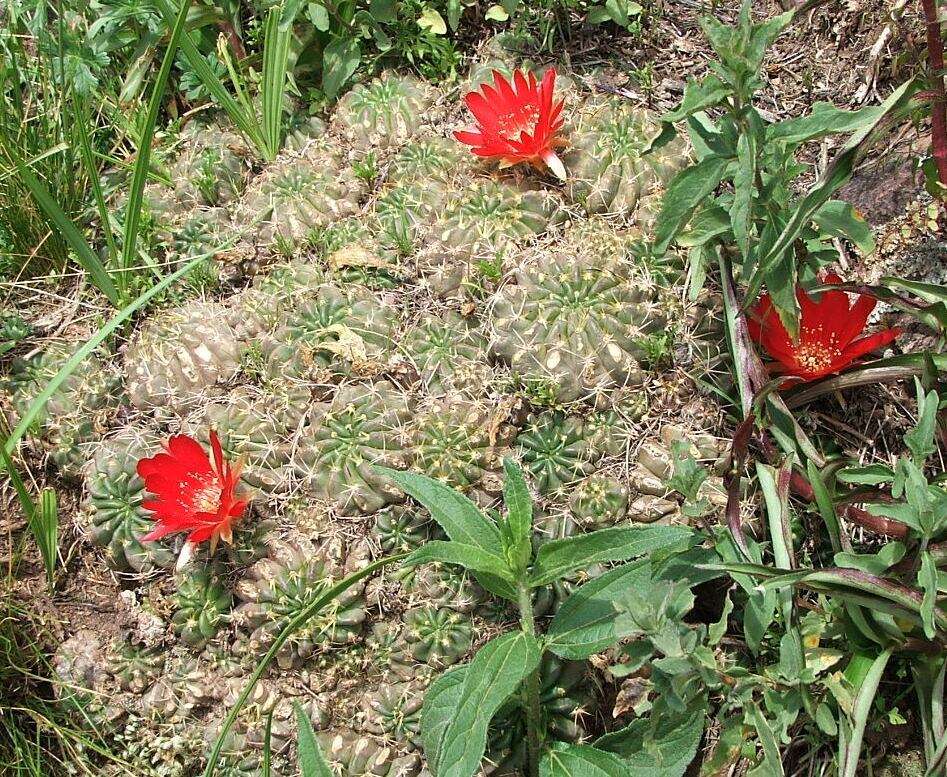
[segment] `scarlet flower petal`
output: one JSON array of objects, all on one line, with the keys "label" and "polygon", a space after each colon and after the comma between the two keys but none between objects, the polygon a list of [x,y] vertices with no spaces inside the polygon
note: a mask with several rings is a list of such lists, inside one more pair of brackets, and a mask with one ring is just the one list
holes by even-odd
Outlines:
[{"label": "scarlet flower petal", "polygon": [[554,155],[555,149],[564,145],[563,139],[557,135],[563,124],[561,114],[563,102],[554,103],[555,70],[550,67],[539,84],[532,72],[516,71],[513,75],[512,82],[497,71],[493,71],[493,85],[483,85],[479,91],[465,95],[465,102],[478,124],[475,129],[454,132],[455,139],[469,146],[475,155],[494,158],[505,165],[525,162],[541,168],[552,158],[551,169],[559,174]]},{"label": "scarlet flower petal", "polygon": [[850,342],[843,351],[839,360],[845,367],[856,359],[868,353],[872,352],[889,344],[901,334],[901,330],[896,327],[871,334]]},{"label": "scarlet flower petal", "polygon": [[222,535],[230,536],[232,522],[240,517],[246,509],[247,501],[238,497],[236,492],[241,466],[233,467],[226,458],[218,436],[212,429],[209,434],[213,458],[213,464],[202,446],[194,439],[183,435],[171,438],[162,452],[138,462],[137,471],[144,480],[146,489],[155,497],[143,502],[143,507],[152,512],[156,522],[155,527],[143,537],[143,541],[153,541],[172,533],[188,532],[188,543],[196,543]]},{"label": "scarlet flower petal", "polygon": [[[860,357],[893,341],[901,332],[897,329],[891,329],[854,339],[862,332],[875,303],[873,298],[863,295],[859,296],[851,308],[848,294],[840,290],[827,290],[817,299],[812,298],[799,286],[796,294],[800,305],[799,340],[791,339],[779,319],[769,295],[762,295],[747,317],[747,325],[750,336],[778,363],[770,366],[771,371],[789,375],[804,381],[811,381],[843,370]],[[841,279],[832,273],[822,279],[824,283],[839,284]]]}]

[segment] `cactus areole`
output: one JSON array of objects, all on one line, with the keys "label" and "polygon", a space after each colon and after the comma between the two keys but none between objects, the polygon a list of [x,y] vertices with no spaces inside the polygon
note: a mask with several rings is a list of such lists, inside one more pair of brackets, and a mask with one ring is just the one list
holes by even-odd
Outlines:
[{"label": "cactus areole", "polygon": [[501,166],[510,166],[525,162],[538,166],[545,165],[560,179],[566,180],[566,171],[555,150],[565,144],[563,138],[558,134],[564,124],[561,115],[563,101],[553,102],[556,71],[550,67],[539,83],[532,72],[515,71],[512,84],[499,71],[493,70],[494,85],[482,85],[481,90],[468,93],[465,97],[466,104],[476,119],[476,128],[454,132],[456,139],[470,146],[475,155],[500,159]]},{"label": "cactus areole", "polygon": [[237,491],[241,465],[234,466],[226,460],[217,434],[211,429],[210,438],[213,455],[213,463],[203,448],[195,439],[185,435],[171,437],[162,452],[138,462],[137,471],[145,483],[145,489],[156,497],[142,505],[153,513],[157,524],[141,541],[152,541],[176,532],[189,532],[178,564],[179,568],[186,563],[198,543],[210,540],[212,553],[219,539],[232,543],[232,523],[241,517],[248,503]]}]

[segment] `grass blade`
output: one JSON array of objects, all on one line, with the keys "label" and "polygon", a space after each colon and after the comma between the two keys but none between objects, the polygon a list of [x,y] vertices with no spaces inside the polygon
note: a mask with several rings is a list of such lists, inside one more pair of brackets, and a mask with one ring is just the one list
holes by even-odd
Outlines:
[{"label": "grass blade", "polygon": [[[255,147],[262,157],[267,158],[267,150],[254,116],[248,114],[228,91],[219,77],[213,71],[201,54],[185,29],[179,42],[180,47],[191,68],[217,103],[226,113],[243,134],[249,143]],[[172,8],[168,0],[155,0],[158,9],[169,26],[173,24],[174,16]]]},{"label": "grass blade", "polygon": [[23,415],[18,424],[3,446],[5,453],[10,456],[20,441],[30,428],[35,419],[58,388],[89,355],[125,321],[157,295],[186,275],[198,265],[206,260],[207,256],[201,255],[193,259],[172,274],[164,278],[116,314],[68,360],[35,399]]},{"label": "grass blade", "polygon": [[[121,297],[112,279],[96,253],[37,176],[17,157],[13,157],[19,175],[37,203],[73,251],[78,262],[89,275],[93,283],[108,299],[117,308],[121,303]],[[8,152],[12,153],[12,149],[7,148]]]},{"label": "grass blade", "polygon": [[403,560],[406,554],[402,554],[383,558],[348,576],[327,590],[297,614],[276,637],[272,645],[257,665],[236,701],[232,706],[217,736],[205,770],[203,777],[213,777],[224,742],[240,711],[257,683],[288,638],[338,596],[363,579],[386,566]]},{"label": "grass blade", "polygon": [[124,238],[122,248],[120,284],[124,291],[128,286],[127,274],[134,265],[137,252],[137,243],[144,189],[150,168],[151,148],[158,114],[181,37],[183,33],[191,0],[183,0],[172,28],[171,35],[149,102],[144,126],[141,132],[138,147],[138,154],[134,168],[124,220]]},{"label": "grass blade", "polygon": [[262,86],[263,132],[271,158],[277,155],[281,146],[281,135],[283,108],[283,96],[285,90],[290,39],[292,35],[292,25],[280,25],[281,6],[276,5],[270,8],[266,21],[263,58]]},{"label": "grass blade", "polygon": [[73,114],[79,139],[80,155],[84,163],[99,215],[100,224],[107,244],[110,268],[114,268],[118,261],[119,255],[111,225],[111,221],[99,178],[99,173],[92,144],[86,126],[87,118],[85,106],[75,94],[73,100]]}]

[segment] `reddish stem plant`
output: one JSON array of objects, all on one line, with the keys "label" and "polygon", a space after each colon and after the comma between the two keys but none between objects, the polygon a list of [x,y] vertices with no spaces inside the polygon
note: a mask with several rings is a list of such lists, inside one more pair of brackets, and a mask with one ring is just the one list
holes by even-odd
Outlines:
[{"label": "reddish stem plant", "polygon": [[931,87],[933,94],[931,102],[932,134],[932,152],[940,183],[943,188],[940,199],[947,199],[947,96],[944,84],[944,49],[938,15],[937,0],[921,0],[926,19],[928,55],[932,78]]}]

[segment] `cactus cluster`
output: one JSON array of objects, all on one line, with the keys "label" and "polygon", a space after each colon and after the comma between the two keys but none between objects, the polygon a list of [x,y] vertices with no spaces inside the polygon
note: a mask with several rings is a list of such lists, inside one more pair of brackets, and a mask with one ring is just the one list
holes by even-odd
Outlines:
[{"label": "cactus cluster", "polygon": [[238,373],[245,346],[228,322],[225,308],[218,303],[202,302],[163,312],[146,323],[128,348],[125,355],[126,386],[131,403],[137,408],[166,407],[176,410],[186,409],[197,404],[203,392],[218,384],[226,383]]},{"label": "cactus cluster", "polygon": [[425,84],[409,76],[400,76],[393,73],[387,73],[367,84],[357,84],[338,102],[331,126],[359,150],[366,151],[372,148],[383,149],[401,144],[417,132],[423,119],[424,113],[433,101],[432,90]]},{"label": "cactus cluster", "polygon": [[149,513],[142,505],[145,500],[144,482],[136,470],[139,459],[154,454],[158,442],[148,433],[127,429],[121,434],[101,442],[87,468],[87,508],[90,524],[89,533],[93,543],[106,549],[105,557],[110,566],[120,571],[147,572],[157,567],[171,566],[175,554],[162,542],[142,542],[141,537],[147,534],[154,526]]},{"label": "cactus cluster", "polygon": [[[86,534],[123,586],[107,637],[66,639],[56,662],[62,683],[72,682],[135,769],[183,777],[202,761],[253,667],[285,626],[344,576],[382,554],[405,553],[445,536],[440,527],[375,466],[421,472],[463,492],[485,510],[500,509],[504,456],[521,461],[536,500],[535,543],[631,521],[679,519],[679,504],[666,488],[666,448],[640,444],[638,426],[655,367],[646,338],[666,331],[661,289],[679,268],[657,267],[641,250],[646,207],[678,161],[674,145],[648,160],[640,154],[654,126],[650,116],[605,97],[585,98],[577,79],[557,81],[575,119],[565,160],[571,179],[560,189],[534,170],[491,168],[448,135],[460,101],[415,79],[389,73],[344,95],[328,120],[298,113],[291,120],[281,155],[263,165],[222,120],[192,121],[167,167],[174,185],[149,185],[147,193],[161,257],[173,263],[210,253],[200,279],[145,315],[116,350],[85,361],[60,387],[40,417],[37,430],[47,451],[84,466]],[[506,605],[454,564],[388,569],[322,609],[284,644],[226,741],[218,774],[260,777],[265,722],[272,712],[273,774],[294,774],[296,724],[289,698],[304,702],[332,770],[343,777],[418,777],[427,772],[419,744],[420,703],[432,677],[469,659],[472,649],[516,617]],[[240,492],[253,500],[226,543],[199,545],[188,564],[172,572],[184,536],[141,542],[155,524],[136,466],[171,435],[188,434],[207,449],[214,430],[229,461],[242,463]],[[583,718],[591,709],[589,679],[578,664],[547,659],[541,667],[543,714],[556,739],[586,740]],[[74,349],[50,349],[14,367],[7,405],[20,415]],[[523,766],[521,712],[514,703],[503,708],[489,739],[495,774],[514,773]],[[550,616],[581,580],[577,578],[535,591],[536,613]],[[470,76],[478,82],[497,65],[506,73],[516,59],[498,48],[496,59]]]},{"label": "cactus cluster", "polygon": [[[240,602],[234,611],[235,623],[249,630],[249,646],[254,654],[261,648],[265,650],[275,636],[297,615],[329,588],[337,575],[329,562],[305,544],[279,542],[273,544],[270,554],[253,565],[236,585],[235,593]],[[277,657],[278,664],[285,668],[301,665],[322,647],[350,643],[360,631],[367,614],[360,589],[352,588],[311,619],[286,642]]]},{"label": "cactus cluster", "polygon": [[[78,477],[88,456],[88,444],[99,438],[107,428],[108,417],[121,402],[121,375],[110,363],[108,354],[98,350],[79,364],[40,409],[32,427],[40,436],[46,451],[62,473],[71,478]],[[80,347],[79,343],[57,342],[29,359],[15,359],[8,384],[11,405],[14,415],[12,426],[16,425],[47,385]]]},{"label": "cactus cluster", "polygon": [[627,267],[606,256],[585,256],[578,259],[572,256],[550,254],[539,259],[534,265],[515,270],[512,281],[499,289],[493,300],[491,350],[524,379],[551,383],[558,401],[571,402],[618,387],[640,385],[644,378],[640,363],[647,355],[642,340],[650,333],[661,328],[663,321],[647,290]]},{"label": "cactus cluster", "polygon": [[254,232],[256,241],[265,244],[281,241],[283,245],[293,246],[302,243],[333,221],[357,213],[363,194],[363,185],[350,169],[344,166],[336,156],[315,148],[307,150],[300,156],[288,155],[272,166],[249,187],[237,207],[236,219]]},{"label": "cactus cluster", "polygon": [[648,111],[634,107],[620,98],[609,96],[589,99],[575,117],[570,137],[570,149],[562,161],[569,172],[566,194],[571,201],[580,205],[589,213],[632,214],[639,205],[653,208],[661,187],[683,164],[686,158],[683,147],[677,141],[645,155],[651,141],[659,133],[660,125]]}]

